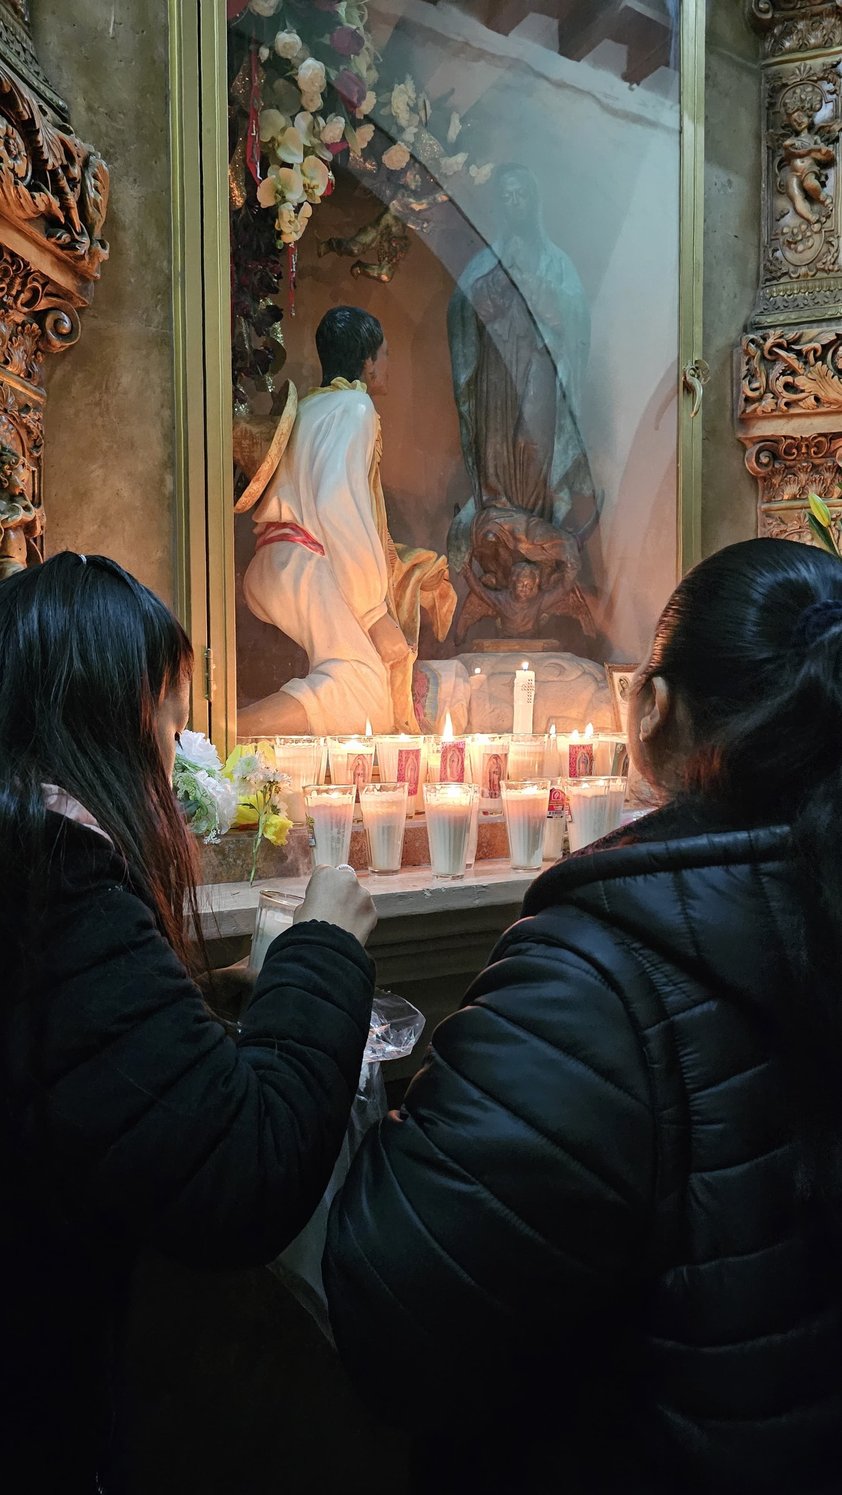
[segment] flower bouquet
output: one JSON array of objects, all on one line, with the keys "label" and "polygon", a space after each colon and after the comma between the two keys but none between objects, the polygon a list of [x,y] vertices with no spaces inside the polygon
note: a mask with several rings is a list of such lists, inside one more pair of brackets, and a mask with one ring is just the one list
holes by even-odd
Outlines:
[{"label": "flower bouquet", "polygon": [[278,772],[270,745],[262,744],[237,747],[223,765],[214,745],[201,733],[184,731],[177,746],[173,783],[174,790],[190,830],[209,844],[215,844],[230,830],[250,831],[254,837],[250,881],[254,881],[261,841],[265,839],[275,846],[284,846],[291,826],[284,795],[289,783],[288,777]]}]

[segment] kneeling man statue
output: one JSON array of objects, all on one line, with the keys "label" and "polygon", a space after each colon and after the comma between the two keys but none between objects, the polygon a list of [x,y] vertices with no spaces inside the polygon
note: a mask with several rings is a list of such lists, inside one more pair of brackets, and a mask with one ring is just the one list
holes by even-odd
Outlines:
[{"label": "kneeling man statue", "polygon": [[328,312],[317,329],[316,344],[322,368],[322,386],[296,404],[293,387],[269,454],[261,469],[236,506],[240,513],[260,498],[255,514],[256,551],[244,578],[245,601],[257,617],[280,628],[308,653],[309,673],[239,712],[238,735],[357,733],[370,721],[375,732],[418,732],[411,685],[422,609],[428,611],[437,638],[445,638],[457,603],[444,556],[395,544],[389,533],[380,474],[382,446],[380,422],[370,395],[387,391],[388,348],[380,322],[357,307],[337,307]]}]

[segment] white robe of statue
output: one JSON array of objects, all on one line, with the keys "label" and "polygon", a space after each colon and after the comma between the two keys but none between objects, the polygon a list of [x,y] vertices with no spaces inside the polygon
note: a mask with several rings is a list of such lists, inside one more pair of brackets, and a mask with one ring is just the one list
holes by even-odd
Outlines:
[{"label": "white robe of statue", "polygon": [[[389,673],[369,638],[368,629],[387,612],[387,564],[375,522],[370,481],[379,421],[372,403],[362,387],[316,391],[302,400],[288,447],[254,515],[257,549],[244,578],[245,601],[256,617],[281,629],[307,652],[310,673],[303,679],[293,679],[282,688],[302,704],[314,735],[361,732],[369,719],[375,732],[391,732],[394,722]],[[289,523],[306,532],[325,552],[321,555],[301,542],[282,539],[261,545],[261,537],[273,534],[265,526]]]}]

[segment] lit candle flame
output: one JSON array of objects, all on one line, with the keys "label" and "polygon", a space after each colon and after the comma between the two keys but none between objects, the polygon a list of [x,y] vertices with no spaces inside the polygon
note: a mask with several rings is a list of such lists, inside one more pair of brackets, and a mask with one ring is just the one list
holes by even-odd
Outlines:
[{"label": "lit candle flame", "polygon": [[372,726],[370,720],[367,719],[365,729],[365,737],[371,737],[372,733]]},{"label": "lit candle flame", "polygon": [[474,670],[474,675],[478,677],[481,673],[481,669],[478,665]]},{"label": "lit candle flame", "polygon": [[594,734],[594,729],[592,723],[588,723],[585,730],[585,739],[591,739]]},{"label": "lit candle flame", "polygon": [[549,734],[552,738],[556,738],[557,734],[557,728],[556,723],[553,719],[549,726]]},{"label": "lit candle flame", "polygon": [[443,741],[452,741],[454,738],[454,734],[451,715],[449,711],[446,713],[444,730],[442,735]]},{"label": "lit candle flame", "polygon": [[529,667],[529,661],[523,661],[521,666],[521,670],[528,671]]}]

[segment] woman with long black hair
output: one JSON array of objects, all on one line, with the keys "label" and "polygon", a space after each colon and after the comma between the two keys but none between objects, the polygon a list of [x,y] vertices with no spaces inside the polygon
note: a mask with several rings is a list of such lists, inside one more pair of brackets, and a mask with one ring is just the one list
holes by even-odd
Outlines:
[{"label": "woman with long black hair", "polygon": [[521,920],[506,934],[458,1013],[441,1024],[402,1108],[366,1140],[332,1214],[326,1274],[333,1327],[346,1364],[371,1382],[386,1355],[401,1351],[389,1389],[378,1380],[379,1407],[429,1431],[418,1488],[463,1495],[839,1495],[842,1474],[842,563],[823,551],[790,542],[760,540],[729,547],[684,578],[660,618],[650,655],[635,677],[630,705],[631,754],[668,804],[631,828],[547,871],[528,892]]},{"label": "woman with long black hair", "polygon": [[0,942],[3,960],[0,1043],[3,1107],[0,1122],[0,1487],[18,1495],[91,1495],[108,1464],[111,1409],[107,1392],[108,1342],[137,1251],[143,1244],[204,1267],[243,1267],[273,1259],[305,1224],[326,1186],[344,1135],[369,1024],[374,969],[362,946],[374,925],[373,904],[349,871],[318,870],[293,929],[274,942],[235,1039],[210,1014],[192,977],[196,951],[185,931],[185,906],[197,916],[191,843],[170,788],[177,735],[186,723],[192,648],[175,618],[155,596],[107,558],[66,553],[0,584]]}]

